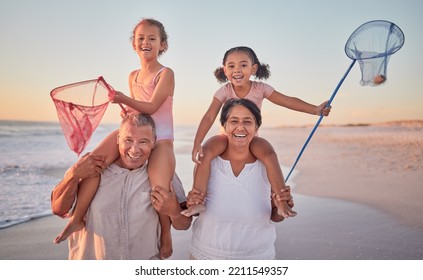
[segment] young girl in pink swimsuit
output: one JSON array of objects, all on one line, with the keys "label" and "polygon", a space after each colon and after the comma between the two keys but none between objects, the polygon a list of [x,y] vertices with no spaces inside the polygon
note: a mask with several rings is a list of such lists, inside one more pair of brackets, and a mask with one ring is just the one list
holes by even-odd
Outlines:
[{"label": "young girl in pink swimsuit", "polygon": [[[262,82],[251,81],[249,77],[254,76],[258,79],[267,79],[270,75],[268,65],[260,63],[255,53],[251,48],[242,46],[233,48],[226,52],[223,59],[223,67],[216,69],[215,75],[219,82],[225,82],[229,81],[216,92],[208,110],[203,117],[200,123],[195,137],[192,155],[192,160],[197,163],[194,179],[194,187],[193,191],[204,196],[206,195],[208,180],[210,176],[210,166],[211,160],[224,152],[227,146],[227,135],[221,135],[215,136],[210,139],[202,146],[202,143],[206,135],[213,124],[223,104],[228,100],[232,98],[245,98],[251,100],[261,109],[263,99],[266,98],[274,104],[298,111],[318,115],[322,114],[326,116],[330,113],[330,107],[325,109],[327,101],[317,106],[305,102],[300,99],[284,95],[276,90],[271,86]],[[264,139],[256,136],[253,140],[250,147],[252,154],[265,165],[272,191],[279,196],[281,192],[285,187],[284,179],[276,153],[270,143]],[[279,215],[283,216],[286,218],[295,216],[296,212],[292,210],[285,201],[278,201],[277,206]],[[189,216],[202,212],[205,208],[203,204],[197,205],[194,204],[182,212],[183,215]],[[242,134],[237,137],[243,137]],[[188,205],[193,204],[188,202]]]},{"label": "young girl in pink swimsuit", "polygon": [[[159,186],[170,189],[170,184],[175,172],[175,158],[173,144],[173,118],[172,111],[174,88],[174,72],[169,68],[164,66],[158,62],[158,57],[168,49],[167,35],[162,24],[154,19],[142,19],[133,30],[132,45],[140,59],[141,68],[130,73],[129,78],[130,97],[126,96],[122,92],[117,92],[113,102],[127,105],[129,110],[133,110],[151,115],[155,122],[157,137],[155,147],[150,156],[148,164],[148,173],[152,188]],[[99,182],[99,177],[94,177],[86,180],[81,181],[76,205],[69,223],[56,239],[55,244],[65,240],[71,233],[84,227],[84,216],[97,190]],[[117,130],[108,136],[91,154],[100,155],[107,160],[104,165],[108,166],[118,158]],[[160,257],[164,259],[170,257],[172,253],[172,243],[170,229],[170,217],[159,214],[161,226],[161,240]]]}]

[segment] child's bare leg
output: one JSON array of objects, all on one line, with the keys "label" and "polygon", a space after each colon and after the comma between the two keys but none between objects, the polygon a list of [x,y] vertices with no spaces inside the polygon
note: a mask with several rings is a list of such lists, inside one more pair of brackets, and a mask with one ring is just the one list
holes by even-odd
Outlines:
[{"label": "child's bare leg", "polygon": [[74,232],[81,230],[85,226],[84,217],[87,210],[97,190],[97,187],[100,180],[99,176],[90,178],[84,180],[79,183],[78,190],[77,202],[75,206],[75,210],[70,218],[68,223],[59,235],[55,238],[54,243],[58,244],[59,243],[65,240]]},{"label": "child's bare leg", "polygon": [[[164,188],[170,191],[170,184],[175,172],[176,161],[173,148],[173,143],[168,140],[163,140],[156,142],[156,145],[149,158],[148,169],[149,178],[152,188],[159,186]],[[173,253],[171,234],[171,222],[169,216],[158,213],[161,227],[160,246],[160,259],[168,259]]]},{"label": "child's bare leg", "polygon": [[[57,244],[65,240],[74,232],[81,230],[85,225],[85,220],[84,222],[85,215],[91,202],[94,197],[99,185],[100,180],[100,176],[95,176],[97,177],[86,178],[79,183],[77,201],[73,212],[68,223],[62,231],[53,242]],[[117,143],[117,131],[114,131],[105,138],[100,144],[91,154],[96,155],[102,155],[105,159],[105,166],[108,166],[118,158],[119,154]]]},{"label": "child's bare leg", "polygon": [[[269,182],[271,186],[272,192],[279,196],[281,192],[282,187],[285,187],[285,182],[281,168],[278,160],[277,155],[270,143],[266,140],[262,138],[255,136],[250,146],[250,149],[254,156],[261,161],[262,161],[265,166]],[[275,204],[278,209],[278,214],[284,217],[284,218],[293,217],[298,214],[290,208],[286,201],[280,201],[275,203]]]},{"label": "child's bare leg", "polygon": [[[211,138],[207,141],[203,147],[203,157],[199,160],[201,160],[201,164],[197,164],[194,173],[194,177],[193,188],[201,192],[204,196],[207,192],[208,181],[210,176],[211,168],[211,161],[215,158],[220,155],[226,150],[227,146],[227,135],[218,135]],[[204,204],[196,204],[188,207],[189,208],[180,213],[188,217],[203,212],[205,208]]]}]

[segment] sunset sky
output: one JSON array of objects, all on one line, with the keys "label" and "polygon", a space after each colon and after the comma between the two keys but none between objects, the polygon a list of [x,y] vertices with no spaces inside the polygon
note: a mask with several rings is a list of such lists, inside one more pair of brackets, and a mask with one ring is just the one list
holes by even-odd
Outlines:
[{"label": "sunset sky", "polygon": [[[406,39],[403,48],[391,57],[388,67],[387,82],[380,87],[362,87],[359,83],[361,75],[359,65],[355,65],[339,91],[334,101],[331,116],[325,120],[325,124],[365,123],[417,119],[423,120],[423,91],[420,83],[423,63],[423,0],[397,0],[313,1],[279,1],[222,0],[198,1],[194,0],[114,1],[7,0],[0,3],[0,32],[1,36],[0,57],[0,120],[58,121],[56,111],[49,94],[52,89],[63,84],[96,78],[101,75],[115,88],[128,94],[128,73],[139,66],[139,60],[129,43],[132,29],[141,18],[148,17],[155,18],[164,24],[169,35],[169,50],[160,59],[161,63],[175,70],[176,84],[174,106],[175,125],[197,125],[211,102],[214,93],[220,86],[213,75],[214,69],[220,66],[225,51],[233,46],[245,45],[254,49],[261,61],[270,65],[271,77],[266,82],[284,94],[298,97],[311,103],[318,104],[328,99],[351,62],[344,52],[344,46],[348,38],[355,29],[367,21],[381,19],[394,22],[403,30]],[[263,126],[314,124],[318,117],[291,111],[265,101],[263,108]],[[118,106],[111,103],[103,119],[104,123],[120,121]]]}]

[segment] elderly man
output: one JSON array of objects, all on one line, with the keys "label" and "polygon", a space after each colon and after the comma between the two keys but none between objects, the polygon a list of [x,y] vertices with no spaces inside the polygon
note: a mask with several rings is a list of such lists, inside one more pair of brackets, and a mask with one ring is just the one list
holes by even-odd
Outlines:
[{"label": "elderly man", "polygon": [[72,233],[69,237],[69,259],[159,259],[160,226],[157,211],[169,216],[175,229],[184,230],[189,228],[191,224],[191,219],[179,214],[184,206],[185,196],[179,179],[175,176],[175,191],[168,192],[157,186],[153,191],[149,182],[146,163],[155,144],[155,123],[149,115],[136,113],[127,115],[122,121],[117,140],[120,155],[118,159],[103,171],[103,159],[89,155],[83,157],[66,173],[65,177],[52,191],[51,202],[53,213],[62,217],[67,216],[74,203],[80,181],[101,172],[100,186],[90,206],[86,216],[86,225],[82,230]]}]

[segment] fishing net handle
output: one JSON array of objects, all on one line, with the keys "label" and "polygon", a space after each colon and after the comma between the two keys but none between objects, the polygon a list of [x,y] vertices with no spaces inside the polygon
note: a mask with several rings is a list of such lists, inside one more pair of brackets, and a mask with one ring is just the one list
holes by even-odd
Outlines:
[{"label": "fishing net handle", "polygon": [[[115,95],[115,90],[107,83],[103,77],[104,76],[100,76],[99,78],[98,76],[98,81],[102,82],[105,86],[109,92],[109,97],[112,101],[114,99]],[[125,113],[126,115],[127,111],[127,110],[121,103],[117,103]]]},{"label": "fishing net handle", "polygon": [[[292,167],[285,180],[285,184],[287,182],[296,166],[304,151],[311,139],[324,117],[322,113],[319,118],[311,132],[304,144],[297,157]],[[329,99],[327,105],[326,103],[326,108],[330,107],[330,106],[338,91],[345,79],[346,78],[353,67],[356,61],[357,60],[353,60],[344,75],[339,82],[334,91]]]}]

